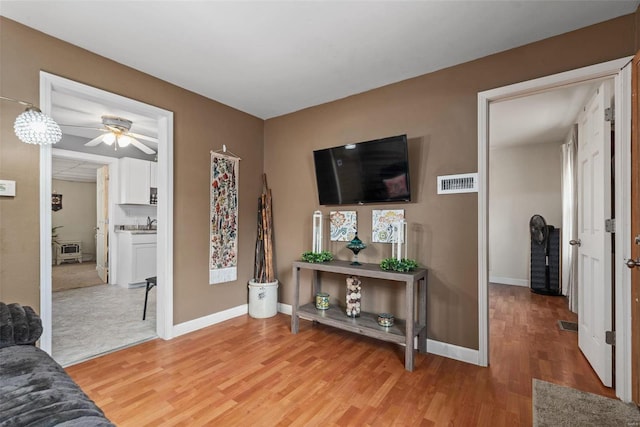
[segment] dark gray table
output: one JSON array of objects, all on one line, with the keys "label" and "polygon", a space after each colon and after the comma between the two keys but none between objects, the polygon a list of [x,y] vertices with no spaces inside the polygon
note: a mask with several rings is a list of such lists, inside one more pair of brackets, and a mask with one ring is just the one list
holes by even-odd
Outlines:
[{"label": "dark gray table", "polygon": [[[309,263],[297,260],[293,265],[293,275],[295,282],[291,322],[291,330],[294,335],[299,331],[299,318],[317,322],[341,329],[378,339],[405,345],[405,369],[412,372],[414,368],[414,338],[418,336],[418,352],[426,353],[427,332],[426,327],[427,275],[428,269],[419,268],[407,273],[394,272],[381,270],[378,264],[363,263],[359,266],[351,265],[350,261],[334,261],[323,263]],[[357,318],[348,317],[340,307],[331,307],[327,310],[316,310],[314,302],[300,306],[300,269],[312,270],[313,276],[313,296],[321,290],[320,272],[326,272],[342,274],[353,276],[374,278],[403,283],[405,287],[405,310],[406,320],[396,319],[393,327],[383,327],[377,324],[377,314],[364,312]],[[416,305],[416,290],[418,304]]]}]

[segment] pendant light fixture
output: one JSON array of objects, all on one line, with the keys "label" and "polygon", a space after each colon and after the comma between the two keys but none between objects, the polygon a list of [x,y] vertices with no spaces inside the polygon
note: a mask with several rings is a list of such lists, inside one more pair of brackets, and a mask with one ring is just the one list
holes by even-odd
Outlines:
[{"label": "pendant light fixture", "polygon": [[39,108],[28,102],[2,96],[0,96],[0,99],[21,104],[21,105],[26,106],[26,110],[17,117],[14,123],[14,131],[17,137],[24,143],[42,145],[48,145],[58,143],[62,136],[62,132],[58,124],[50,117],[41,112]]}]

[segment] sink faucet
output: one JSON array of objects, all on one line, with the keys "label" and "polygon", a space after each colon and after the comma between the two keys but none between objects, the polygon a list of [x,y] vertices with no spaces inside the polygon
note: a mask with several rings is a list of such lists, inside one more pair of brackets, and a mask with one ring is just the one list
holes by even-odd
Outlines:
[{"label": "sink faucet", "polygon": [[153,220],[149,217],[147,217],[147,229],[150,230],[152,229],[152,225],[155,223],[157,223],[157,219],[153,219]]}]

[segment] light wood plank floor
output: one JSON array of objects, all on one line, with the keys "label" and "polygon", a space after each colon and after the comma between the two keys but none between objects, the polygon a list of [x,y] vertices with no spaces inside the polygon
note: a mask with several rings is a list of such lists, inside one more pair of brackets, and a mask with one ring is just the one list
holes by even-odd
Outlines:
[{"label": "light wood plank floor", "polygon": [[367,426],[425,426],[444,425],[467,426],[503,426],[532,425],[531,382],[536,378],[612,397],[615,391],[603,387],[577,348],[577,334],[558,330],[557,319],[575,321],[575,316],[567,310],[564,298],[531,294],[527,288],[490,285],[491,367],[484,368],[433,355],[418,354],[414,373],[404,371],[402,347],[303,321],[298,335],[290,334],[290,316],[279,314],[271,319],[254,319],[244,316],[168,341],[155,340],[67,368],[71,375],[118,426],[182,425],[187,426]]}]

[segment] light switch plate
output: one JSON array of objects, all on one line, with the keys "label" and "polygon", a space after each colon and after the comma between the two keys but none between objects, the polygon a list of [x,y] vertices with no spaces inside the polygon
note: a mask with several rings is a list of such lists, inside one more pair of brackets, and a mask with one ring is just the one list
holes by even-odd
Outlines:
[{"label": "light switch plate", "polygon": [[15,181],[7,180],[0,180],[0,196],[15,196],[16,188],[16,183]]}]

